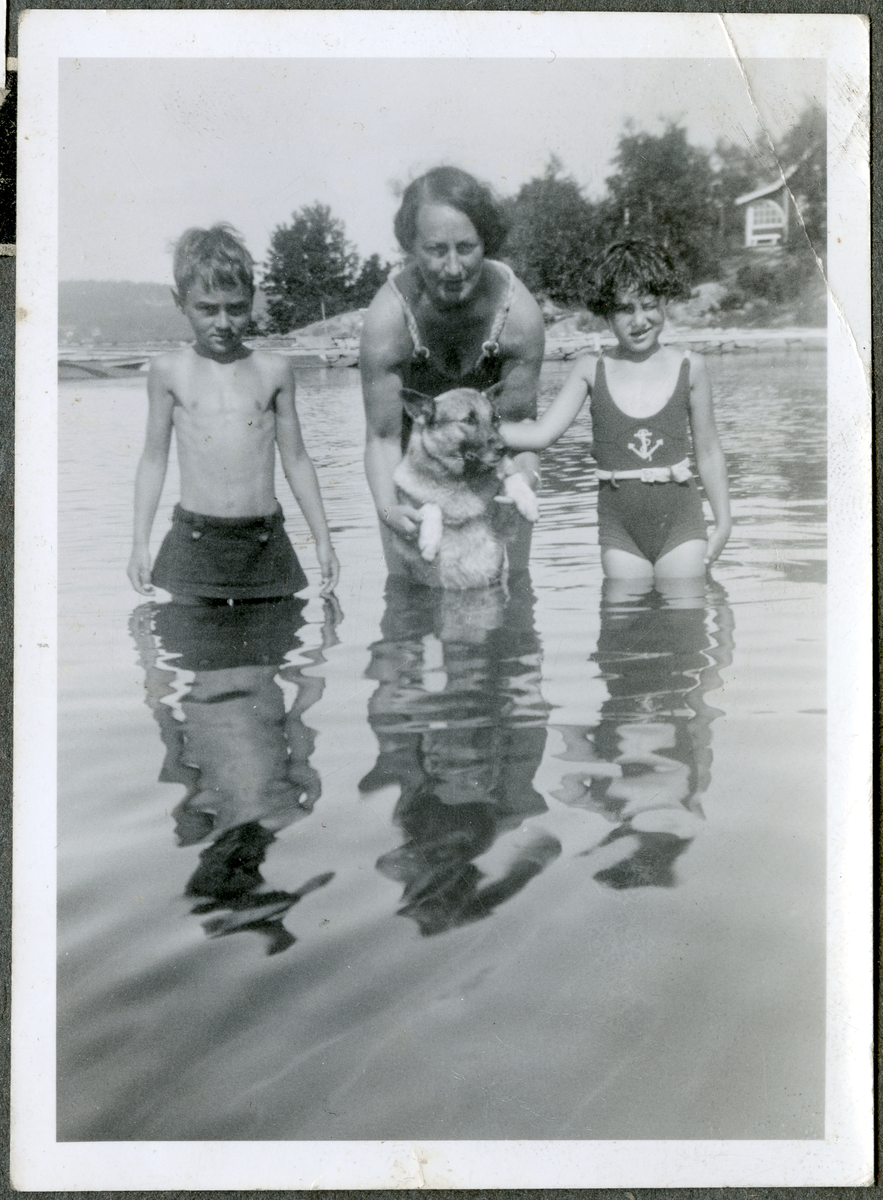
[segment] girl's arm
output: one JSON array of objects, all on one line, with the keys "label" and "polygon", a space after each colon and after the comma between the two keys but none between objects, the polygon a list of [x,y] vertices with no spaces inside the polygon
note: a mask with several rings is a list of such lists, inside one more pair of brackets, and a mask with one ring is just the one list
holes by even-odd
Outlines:
[{"label": "girl's arm", "polygon": [[321,570],[323,583],[321,594],[326,595],[334,589],[339,579],[339,564],[332,545],[315,469],[304,445],[295,405],[295,388],[294,371],[289,361],[280,360],[283,371],[283,378],[275,397],[276,423],[276,438],[283,470],[296,500],[315,539],[317,556]]},{"label": "girl's arm", "polygon": [[500,424],[499,433],[508,447],[518,450],[543,450],[559,438],[574,421],[591,391],[594,381],[596,359],[587,357],[578,361],[561,391],[539,419],[524,421],[517,423],[505,421]]},{"label": "girl's arm", "polygon": [[148,396],[149,406],[145,445],[136,471],[134,513],[134,531],[132,551],[127,568],[127,574],[134,588],[143,595],[152,595],[149,546],[150,534],[161,494],[166,473],[171,439],[174,398],[165,376],[163,359],[155,359],[151,364],[148,379]]},{"label": "girl's arm", "polygon": [[705,563],[710,564],[718,558],[730,535],[732,527],[726,463],[715,422],[710,381],[704,359],[700,354],[690,353],[691,374],[690,416],[697,468],[715,519],[715,526],[708,540]]}]

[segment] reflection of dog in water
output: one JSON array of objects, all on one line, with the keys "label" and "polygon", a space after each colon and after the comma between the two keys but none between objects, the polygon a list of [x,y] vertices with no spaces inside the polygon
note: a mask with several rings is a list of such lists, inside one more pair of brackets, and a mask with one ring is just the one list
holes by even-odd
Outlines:
[{"label": "reflection of dog in water", "polygon": [[481,797],[480,801],[451,804],[438,795],[437,781],[428,779],[414,795],[404,795],[395,809],[395,820],[409,837],[405,844],[379,858],[376,865],[381,874],[404,884],[403,903],[397,914],[412,917],[425,937],[489,917],[498,906],[518,893],[562,851],[559,840],[540,829],[526,832],[508,847],[501,874],[491,879],[473,860],[487,852],[510,823],[490,798]]},{"label": "reflection of dog in water", "polygon": [[395,540],[397,562],[391,563],[391,573],[405,573],[420,583],[448,589],[485,588],[500,578],[505,562],[505,544],[508,522],[502,505],[514,505],[526,520],[535,521],[538,515],[537,499],[525,480],[505,457],[491,398],[473,389],[459,387],[433,399],[412,391],[403,391],[403,402],[413,422],[406,454],[393,475],[401,502],[420,509],[421,523],[417,548],[400,538]]},{"label": "reflection of dog in water", "polygon": [[534,825],[533,820],[549,810],[533,783],[545,746],[548,708],[540,692],[540,645],[533,624],[533,596],[526,571],[512,577],[508,597],[503,588],[455,592],[419,587],[391,576],[387,584],[387,607],[367,674],[379,684],[369,703],[369,721],[380,745],[376,764],[359,785],[363,796],[393,785],[401,789],[392,819],[403,835],[403,843],[377,859],[377,870],[404,885],[400,914],[412,919],[425,937],[485,918],[527,886],[561,851],[559,840]]}]

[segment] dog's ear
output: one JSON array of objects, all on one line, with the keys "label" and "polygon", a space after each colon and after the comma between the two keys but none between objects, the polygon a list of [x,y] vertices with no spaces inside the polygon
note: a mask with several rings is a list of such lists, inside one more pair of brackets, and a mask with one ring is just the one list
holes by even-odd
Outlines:
[{"label": "dog's ear", "polygon": [[501,381],[486,389],[483,393],[490,402],[496,416],[500,415],[499,411],[498,400],[505,389],[505,381]]},{"label": "dog's ear", "polygon": [[413,421],[424,423],[430,422],[434,414],[435,403],[433,398],[412,389],[403,388],[401,392],[402,401],[406,411]]}]

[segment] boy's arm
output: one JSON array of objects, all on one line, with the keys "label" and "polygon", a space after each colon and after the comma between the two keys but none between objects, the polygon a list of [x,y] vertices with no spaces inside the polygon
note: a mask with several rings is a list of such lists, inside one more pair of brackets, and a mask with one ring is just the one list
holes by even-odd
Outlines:
[{"label": "boy's arm", "polygon": [[382,288],[366,313],[360,347],[360,367],[366,422],[365,471],[380,520],[404,536],[414,536],[420,526],[417,509],[398,503],[393,474],[401,459],[402,399],[401,356],[410,352],[401,337],[407,335],[400,305],[388,288]]},{"label": "boy's arm", "polygon": [[133,546],[127,570],[128,577],[136,590],[143,595],[152,595],[149,540],[166,473],[171,438],[174,397],[168,385],[163,364],[158,360],[153,360],[148,376],[148,399],[149,405],[145,445],[137,468],[135,485]]},{"label": "boy's arm", "polygon": [[715,519],[715,527],[708,539],[706,563],[710,564],[718,558],[730,535],[732,527],[726,463],[715,422],[710,381],[704,359],[699,354],[690,353],[691,374],[690,415],[697,468]]},{"label": "boy's arm", "polygon": [[338,584],[339,564],[332,545],[315,469],[304,445],[295,405],[295,381],[293,368],[289,361],[280,358],[281,377],[275,394],[276,438],[283,470],[296,500],[309,526],[314,538],[323,581],[322,594],[327,594]]},{"label": "boy's arm", "polygon": [[499,432],[504,442],[511,448],[523,450],[540,450],[546,448],[559,438],[574,421],[590,393],[594,378],[596,359],[586,358],[578,361],[561,391],[538,420],[530,420],[517,423],[505,421],[500,424]]}]

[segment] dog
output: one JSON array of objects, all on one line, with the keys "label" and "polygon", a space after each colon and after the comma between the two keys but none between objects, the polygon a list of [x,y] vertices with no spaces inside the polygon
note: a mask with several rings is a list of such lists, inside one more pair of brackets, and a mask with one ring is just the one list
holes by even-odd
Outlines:
[{"label": "dog", "polygon": [[538,505],[533,491],[505,455],[505,447],[497,430],[498,419],[493,406],[494,388],[487,394],[468,388],[457,388],[432,398],[410,390],[403,391],[403,402],[413,424],[406,453],[394,474],[399,502],[420,510],[420,529],[416,547],[401,537],[395,538],[395,552],[405,573],[418,582],[445,589],[460,590],[488,587],[501,579],[505,564],[506,518],[499,505],[512,505],[531,523],[538,518]]}]

